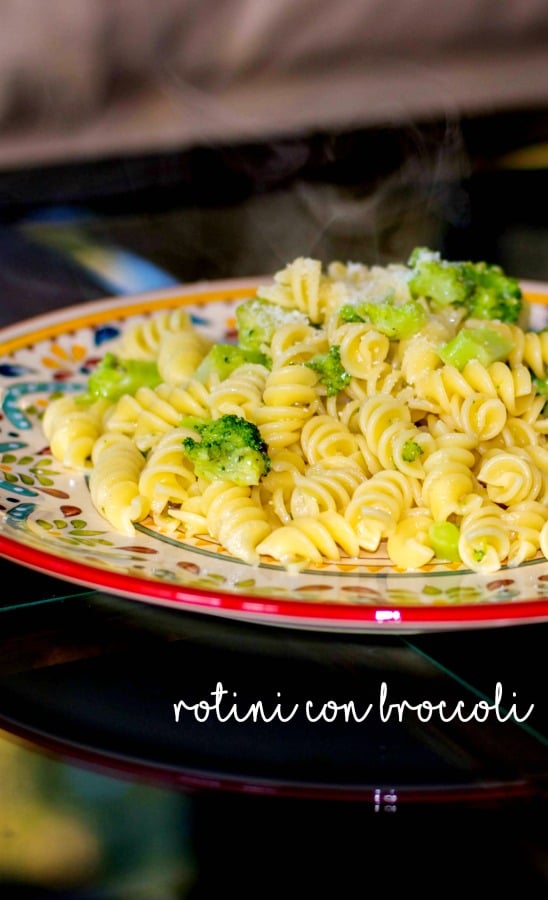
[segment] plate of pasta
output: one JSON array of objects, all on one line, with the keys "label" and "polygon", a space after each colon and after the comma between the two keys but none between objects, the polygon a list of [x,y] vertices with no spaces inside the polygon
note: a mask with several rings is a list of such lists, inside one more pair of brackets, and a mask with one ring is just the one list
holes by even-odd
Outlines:
[{"label": "plate of pasta", "polygon": [[380,266],[298,257],[271,277],[197,283],[129,297],[101,300],[57,311],[5,328],[0,334],[0,555],[65,580],[146,603],[271,625],[333,631],[413,631],[484,627],[548,621],[548,286],[509,277],[495,264],[449,261],[427,248],[416,248],[406,262]]}]

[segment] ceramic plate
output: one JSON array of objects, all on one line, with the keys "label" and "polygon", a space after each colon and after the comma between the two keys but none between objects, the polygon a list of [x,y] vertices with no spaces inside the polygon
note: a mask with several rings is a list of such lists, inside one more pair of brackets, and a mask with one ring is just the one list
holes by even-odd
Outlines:
[{"label": "ceramic plate", "polygon": [[[211,541],[160,536],[144,522],[131,539],[114,532],[92,506],[84,476],[66,470],[52,458],[41,428],[41,415],[52,392],[81,390],[95,364],[122,332],[155,312],[185,304],[197,326],[213,339],[226,341],[234,329],[234,306],[254,294],[258,279],[197,284],[123,299],[104,300],[59,310],[7,328],[0,332],[0,381],[2,412],[0,431],[0,555],[61,579],[139,601],[272,625],[313,629],[395,632],[473,628],[548,621],[548,563],[537,559],[491,576],[479,575],[457,566],[431,566],[427,572],[397,573],[382,556],[362,562],[327,564],[292,575],[273,563],[254,567],[233,558]],[[532,307],[532,327],[539,329],[548,323],[548,286],[529,282],[522,285]]]}]

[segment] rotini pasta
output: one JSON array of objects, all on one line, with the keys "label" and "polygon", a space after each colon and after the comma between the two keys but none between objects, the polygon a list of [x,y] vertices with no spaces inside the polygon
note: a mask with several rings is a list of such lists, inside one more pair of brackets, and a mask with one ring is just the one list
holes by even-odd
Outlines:
[{"label": "rotini pasta", "polygon": [[104,433],[95,442],[92,454],[93,467],[89,479],[90,495],[97,510],[122,533],[133,536],[135,522],[140,521],[148,514],[149,502],[139,491],[139,478],[145,462],[144,458],[132,440],[124,435],[113,433]]},{"label": "rotini pasta", "polygon": [[211,388],[207,402],[212,415],[217,416],[228,414],[240,415],[249,420],[253,420],[255,410],[260,406],[269,372],[267,368],[261,364],[245,363],[237,368],[225,379],[215,386]]},{"label": "rotini pasta", "polygon": [[95,442],[101,434],[104,419],[111,406],[107,400],[99,400],[88,407],[83,407],[74,396],[67,395],[56,398],[47,406],[43,419],[43,431],[49,441],[52,454],[69,468],[83,470],[91,467],[91,455]]},{"label": "rotini pasta", "polygon": [[296,309],[306,314],[312,323],[319,323],[323,320],[326,309],[329,304],[329,293],[332,288],[331,283],[323,276],[321,261],[299,257],[274,276],[274,285],[262,287],[259,292],[261,297],[287,308]]},{"label": "rotini pasta", "polygon": [[388,470],[377,473],[357,487],[345,511],[345,518],[351,525],[361,548],[370,551],[376,551],[382,540],[392,534],[397,524],[411,507],[414,493],[412,481],[396,470]]},{"label": "rotini pasta", "polygon": [[194,497],[182,503],[179,510],[174,510],[172,514],[182,523],[187,525],[189,533],[209,535],[217,540],[236,557],[252,564],[259,562],[258,546],[272,530],[266,512],[256,497],[251,488],[236,485],[223,481],[214,481],[205,486],[201,497]]},{"label": "rotini pasta", "polygon": [[154,360],[157,356],[162,339],[166,334],[177,334],[192,329],[192,323],[185,309],[181,307],[171,311],[164,311],[151,315],[146,319],[128,328],[119,341],[116,350],[120,357],[125,359]]},{"label": "rotini pasta", "polygon": [[210,348],[211,342],[193,329],[189,327],[178,331],[166,331],[160,338],[157,351],[157,363],[160,376],[165,383],[176,385],[185,384],[191,378]]},{"label": "rotini pasta", "polygon": [[440,441],[436,450],[427,459],[424,464],[425,474],[421,494],[422,503],[436,521],[445,520],[453,516],[463,516],[482,501],[478,494],[478,482],[474,474],[476,463],[476,456],[466,445],[450,444]]},{"label": "rotini pasta", "polygon": [[392,562],[401,570],[417,569],[431,562],[435,554],[429,536],[433,521],[428,512],[419,508],[415,508],[397,523],[392,532],[387,537],[387,549]]},{"label": "rotini pasta", "polygon": [[179,425],[182,417],[186,415],[205,419],[209,413],[209,393],[200,382],[192,381],[185,386],[178,387],[162,384],[155,389],[140,387],[133,396],[126,394],[121,397],[105,416],[105,429],[110,432],[116,432],[132,437],[139,450],[146,453],[153,447],[163,435]]},{"label": "rotini pasta", "polygon": [[328,341],[323,332],[309,325],[301,323],[291,323],[280,326],[274,333],[270,344],[269,351],[273,370],[284,368],[290,365],[301,364],[311,359],[318,353],[326,352],[328,348]]},{"label": "rotini pasta", "polygon": [[257,547],[258,553],[283,563],[288,569],[299,568],[303,563],[314,562],[320,563],[324,559],[339,560],[341,548],[348,557],[356,557],[359,551],[359,543],[355,533],[341,514],[333,510],[327,510],[315,516],[295,517],[290,524],[283,525],[271,532]]},{"label": "rotini pasta", "polygon": [[379,332],[369,323],[348,323],[340,326],[333,331],[332,343],[339,346],[340,350],[341,363],[346,371],[353,376],[366,379],[372,367],[385,361],[390,349],[390,343],[387,337]]},{"label": "rotini pasta", "polygon": [[548,507],[545,502],[533,501],[526,501],[511,506],[502,513],[502,519],[508,530],[510,543],[508,554],[508,565],[515,566],[536,556],[541,546],[543,540],[542,533],[548,518]]},{"label": "rotini pasta", "polygon": [[271,494],[271,505],[279,519],[286,524],[292,519],[307,516],[313,516],[331,509],[343,514],[357,487],[365,478],[363,470],[356,464],[343,457],[334,456],[319,463],[298,469],[297,466],[286,467],[282,476],[274,472],[265,479],[262,492],[268,503],[268,490]]},{"label": "rotini pasta", "polygon": [[295,364],[274,370],[267,376],[261,402],[253,412],[253,420],[257,424],[264,439],[273,452],[297,444],[304,425],[314,414],[318,401],[315,389],[317,378],[315,374],[303,364]]},{"label": "rotini pasta", "polygon": [[194,470],[183,449],[183,439],[192,433],[188,428],[172,428],[164,435],[150,452],[141,471],[138,484],[140,493],[148,502],[151,514],[158,525],[171,531],[174,522],[169,516],[169,507],[179,506],[189,497],[189,490],[196,481]]},{"label": "rotini pasta", "polygon": [[[247,564],[272,563],[290,568],[387,559],[399,571],[445,564],[487,574],[548,554],[548,333],[526,330],[527,305],[514,287],[496,296],[496,286],[485,287],[491,269],[480,263],[481,293],[474,303],[474,263],[467,264],[465,279],[457,266],[421,250],[406,265],[371,266],[333,261],[324,270],[319,260],[298,257],[257,290],[247,309],[237,363],[222,370],[200,366],[211,346],[183,309],[153,314],[130,328],[114,348],[120,359],[156,363],[160,384],[142,385],[114,399],[62,397],[49,402],[42,423],[52,454],[69,468],[90,470],[89,485],[92,502],[113,527],[129,535],[139,521],[185,540],[210,540]],[[224,445],[205,440],[210,426],[245,422],[252,445],[243,446],[229,436]],[[432,287],[428,280],[439,264],[443,282]],[[457,300],[449,297],[453,275],[458,285]],[[207,454],[207,468],[200,468],[200,454]],[[264,464],[258,475],[253,467],[258,458]],[[496,314],[487,314],[492,295]]]},{"label": "rotini pasta", "polygon": [[508,558],[510,547],[510,523],[503,517],[501,508],[497,504],[486,502],[464,516],[460,525],[459,552],[462,561],[471,569],[482,572],[491,573],[499,570],[504,560]]}]

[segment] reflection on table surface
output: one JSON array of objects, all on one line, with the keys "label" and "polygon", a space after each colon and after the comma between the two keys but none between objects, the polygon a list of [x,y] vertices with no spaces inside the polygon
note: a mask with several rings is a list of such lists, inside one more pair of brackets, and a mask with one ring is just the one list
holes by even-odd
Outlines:
[{"label": "reflection on table surface", "polygon": [[[288,882],[291,860],[316,859],[329,851],[331,863],[307,872],[310,885],[342,877],[334,860],[345,859],[345,876],[357,876],[367,857],[388,871],[394,889],[404,883],[402,871],[393,872],[394,857],[412,869],[428,835],[430,874],[445,878],[455,859],[448,835],[462,829],[468,848],[457,875],[463,885],[481,858],[485,885],[503,884],[500,855],[505,853],[505,878],[517,877],[533,891],[545,884],[548,719],[544,699],[543,659],[548,626],[523,626],[463,633],[401,635],[327,635],[253,625],[158,608],[71,586],[3,562],[2,575],[26,590],[23,603],[18,589],[5,592],[0,609],[0,723],[4,837],[0,844],[0,877],[18,877],[92,897],[99,881],[118,897],[140,897],[135,883],[146,884],[145,897],[215,896],[225,879],[239,890],[251,889],[255,867],[271,868],[274,848],[284,857],[268,878]],[[462,716],[443,723],[436,704],[443,699],[449,712],[461,705]],[[484,709],[478,720],[460,721],[473,710]],[[495,698],[498,683],[504,693],[497,707]],[[507,716],[512,705],[519,722]],[[378,704],[385,685],[384,710]]]},{"label": "reflection on table surface", "polygon": [[[543,654],[548,625],[460,633],[403,635],[327,634],[254,625],[211,616],[161,609],[50,580],[54,593],[31,600],[28,580],[25,604],[10,604],[6,597],[0,610],[3,626],[0,662],[0,716],[13,730],[71,750],[76,757],[96,759],[170,783],[252,788],[281,794],[358,797],[373,800],[375,788],[393,788],[417,797],[442,788],[451,792],[499,789],[535,794],[547,771],[548,720],[541,695]],[[20,582],[33,577],[42,591],[44,578],[15,572]]]},{"label": "reflection on table surface", "polygon": [[322,896],[351,896],[357,884],[381,876],[392,892],[422,886],[423,895],[430,896],[449,880],[457,890],[473,884],[479,891],[518,887],[526,897],[545,897],[546,862],[545,807],[540,800],[497,797],[476,805],[455,804],[396,808],[392,794],[385,793],[379,810],[357,803],[257,796],[250,792],[240,794],[171,790],[69,763],[61,757],[38,754],[0,733],[1,798],[0,883],[5,897],[128,898],[214,898],[231,889],[243,897],[266,896],[301,885]]}]

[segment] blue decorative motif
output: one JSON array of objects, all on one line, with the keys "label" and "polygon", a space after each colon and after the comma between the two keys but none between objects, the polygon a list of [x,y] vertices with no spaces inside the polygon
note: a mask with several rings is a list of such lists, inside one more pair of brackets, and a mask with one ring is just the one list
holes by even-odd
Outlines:
[{"label": "blue decorative motif", "polygon": [[11,377],[17,377],[33,373],[35,370],[23,365],[16,365],[9,363],[0,364],[0,376]]},{"label": "blue decorative motif", "polygon": [[0,453],[4,453],[20,449],[28,446],[27,443],[19,441],[8,441],[4,442],[0,442]]},{"label": "blue decorative motif", "polygon": [[13,520],[19,522],[25,521],[34,510],[36,508],[36,504],[32,503],[21,503],[9,510],[6,516],[8,520]]},{"label": "blue decorative motif", "polygon": [[26,382],[15,385],[7,390],[2,403],[2,410],[4,414],[13,426],[20,430],[27,430],[32,427],[31,422],[19,407],[18,403],[21,397],[27,394],[32,393],[56,392],[60,390],[71,392],[79,392],[83,390],[83,386],[75,383]]},{"label": "blue decorative motif", "polygon": [[108,325],[106,326],[102,326],[97,328],[94,334],[94,343],[96,346],[100,346],[104,343],[120,336],[120,329],[113,326]]}]

